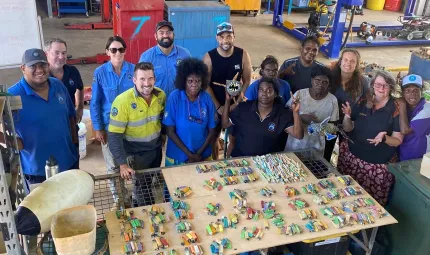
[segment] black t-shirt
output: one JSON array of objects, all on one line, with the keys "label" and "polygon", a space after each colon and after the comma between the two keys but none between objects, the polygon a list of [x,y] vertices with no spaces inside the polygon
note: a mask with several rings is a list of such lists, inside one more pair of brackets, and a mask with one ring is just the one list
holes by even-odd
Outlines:
[{"label": "black t-shirt", "polygon": [[281,78],[289,83],[293,94],[297,91],[301,89],[309,88],[312,86],[311,81],[311,72],[313,67],[318,66],[324,66],[323,64],[317,61],[314,61],[312,65],[308,67],[303,66],[298,56],[284,61],[279,70],[279,72],[281,72],[286,69],[291,65],[295,63],[297,65],[292,70],[296,73],[293,75],[287,76],[281,77]]},{"label": "black t-shirt", "polygon": [[397,152],[397,148],[389,146],[385,143],[381,143],[376,146],[374,144],[370,144],[366,139],[373,139],[381,132],[387,132],[387,135],[392,135],[393,132],[400,132],[399,113],[394,101],[391,97],[384,107],[375,111],[366,107],[366,100],[362,99],[359,100],[352,109],[351,120],[354,121],[354,130],[350,133],[350,137],[354,144],[349,143],[349,147],[352,154],[369,163],[376,164],[385,164],[389,162]]},{"label": "black t-shirt", "polygon": [[[71,65],[65,65],[63,67],[64,73],[61,81],[66,87],[69,93],[71,99],[74,106],[76,106],[76,102],[75,97],[76,90],[83,90],[83,82],[80,73],[76,67]],[[54,77],[52,74],[50,76]]]},{"label": "black t-shirt", "polygon": [[211,59],[212,69],[210,85],[215,95],[215,97],[221,105],[225,105],[225,95],[226,91],[225,87],[214,85],[213,82],[216,82],[225,85],[227,80],[232,80],[237,73],[239,73],[237,80],[240,81],[243,73],[243,62],[242,64],[243,56],[243,49],[235,46],[233,53],[230,57],[224,57],[219,54],[216,48],[208,52]]},{"label": "black t-shirt", "polygon": [[337,91],[332,91],[333,95],[337,98],[339,109],[340,116],[339,117],[340,120],[343,120],[344,115],[341,109],[342,109],[342,104],[344,104],[348,102],[352,108],[358,100],[362,97],[365,96],[369,89],[369,79],[364,76],[362,76],[361,81],[362,81],[363,91],[357,98],[352,98],[352,96],[344,90],[341,84],[340,85],[336,90]]},{"label": "black t-shirt", "polygon": [[239,104],[230,114],[230,120],[234,125],[236,141],[235,146],[232,152],[232,156],[236,157],[241,156],[253,156],[266,154],[280,151],[279,140],[286,128],[290,127],[294,124],[291,110],[284,108],[282,104],[276,104],[274,105],[271,113],[262,121],[258,113],[257,101],[247,101]]}]

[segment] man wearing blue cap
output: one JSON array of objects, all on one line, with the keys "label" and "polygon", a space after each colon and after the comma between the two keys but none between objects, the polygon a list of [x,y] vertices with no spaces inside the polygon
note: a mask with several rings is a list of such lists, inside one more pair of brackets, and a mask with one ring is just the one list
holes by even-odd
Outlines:
[{"label": "man wearing blue cap", "polygon": [[[207,91],[211,96],[216,107],[218,114],[222,115],[225,102],[225,88],[214,83],[226,84],[226,80],[232,80],[238,73],[237,80],[243,83],[242,93],[245,92],[251,81],[252,70],[250,57],[246,51],[234,45],[234,41],[235,37],[233,27],[229,22],[223,22],[217,26],[216,38],[218,43],[218,47],[206,53],[203,59],[204,63],[208,66],[210,78],[210,86],[208,86]],[[219,123],[217,127],[217,133],[215,142],[213,147],[213,159],[218,159],[218,155],[219,147],[218,138],[221,131],[221,124]],[[230,145],[234,145],[234,137],[229,135]],[[232,151],[233,147],[229,145],[228,152]],[[236,103],[232,105],[231,110],[235,108],[237,105]]]},{"label": "man wearing blue cap", "polygon": [[400,157],[400,161],[422,158],[425,153],[430,152],[430,104],[426,102],[425,98],[423,96],[423,81],[421,76],[413,74],[403,77],[402,88],[403,99],[399,100],[400,106],[400,122],[401,132],[404,136],[403,143],[399,146]]},{"label": "man wearing blue cap", "polygon": [[155,86],[161,89],[165,92],[167,100],[172,91],[176,89],[174,83],[176,75],[176,67],[183,59],[191,57],[190,51],[180,46],[174,45],[174,29],[171,22],[163,20],[157,23],[155,34],[155,38],[157,41],[157,45],[147,50],[140,57],[139,62],[148,62],[153,63],[156,80]]},{"label": "man wearing blue cap", "polygon": [[58,163],[60,172],[63,171],[77,168],[78,159],[75,143],[77,142],[76,127],[76,112],[66,87],[57,78],[50,77],[50,71],[48,62],[44,51],[40,49],[27,49],[23,55],[21,69],[23,73],[22,79],[7,91],[13,95],[21,97],[22,107],[23,108],[14,113],[14,121],[16,133],[19,141],[20,157],[26,184],[25,187],[28,193],[30,184],[41,183],[46,179],[45,172],[45,163],[51,156],[55,158]]}]

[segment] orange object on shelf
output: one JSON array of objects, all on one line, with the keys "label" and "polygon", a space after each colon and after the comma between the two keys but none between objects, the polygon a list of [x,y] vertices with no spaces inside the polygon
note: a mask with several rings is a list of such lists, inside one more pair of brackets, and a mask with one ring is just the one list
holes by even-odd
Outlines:
[{"label": "orange object on shelf", "polygon": [[402,0],[386,0],[385,3],[384,9],[388,11],[391,11],[396,12],[400,11],[402,3]]},{"label": "orange object on shelf", "polygon": [[261,0],[224,0],[225,4],[227,4],[230,8],[231,11],[259,11],[261,7]]}]

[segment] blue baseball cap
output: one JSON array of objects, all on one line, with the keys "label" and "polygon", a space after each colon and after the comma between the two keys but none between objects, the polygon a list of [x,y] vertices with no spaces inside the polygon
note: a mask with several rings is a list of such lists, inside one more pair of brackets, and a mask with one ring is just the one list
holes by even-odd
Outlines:
[{"label": "blue baseball cap", "polygon": [[217,32],[216,34],[217,36],[221,34],[221,33],[228,32],[234,33],[232,24],[231,24],[227,22],[224,22],[220,24],[217,27]]},{"label": "blue baseball cap", "polygon": [[405,87],[409,85],[415,85],[421,88],[423,87],[423,81],[421,76],[415,74],[411,74],[404,77],[402,83],[402,87]]}]

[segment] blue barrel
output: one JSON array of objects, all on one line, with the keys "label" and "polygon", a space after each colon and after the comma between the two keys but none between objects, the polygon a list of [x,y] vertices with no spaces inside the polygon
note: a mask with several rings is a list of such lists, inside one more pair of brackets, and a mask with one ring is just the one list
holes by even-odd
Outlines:
[{"label": "blue barrel", "polygon": [[424,59],[413,53],[412,52],[409,67],[409,74],[415,74],[420,75],[423,79],[424,80],[430,80],[430,60],[428,59]]}]

